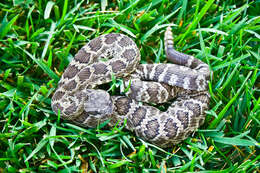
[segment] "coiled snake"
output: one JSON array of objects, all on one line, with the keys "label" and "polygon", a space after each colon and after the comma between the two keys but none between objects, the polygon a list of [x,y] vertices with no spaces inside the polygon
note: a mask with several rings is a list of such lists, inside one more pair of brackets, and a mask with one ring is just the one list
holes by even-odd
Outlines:
[{"label": "coiled snake", "polygon": [[[103,35],[92,40],[79,50],[63,74],[56,90],[52,98],[52,109],[57,114],[60,112],[61,117],[68,120],[85,127],[96,127],[98,123],[111,119],[109,124],[112,126],[117,122],[123,123],[127,118],[126,128],[135,131],[136,135],[143,139],[161,147],[167,147],[180,142],[193,132],[204,122],[205,116],[205,110],[207,110],[210,98],[208,92],[208,83],[210,72],[208,65],[193,57],[174,50],[172,34],[170,27],[168,27],[165,33],[165,50],[167,59],[174,64],[139,64],[140,58],[140,53],[135,43],[128,37],[122,34],[116,34],[114,33]],[[98,85],[110,82],[113,76],[123,78],[126,88],[130,83],[130,87],[125,96],[110,96],[105,90],[96,89]],[[145,103],[164,103],[171,101],[170,105],[166,111],[162,111]],[[140,105],[140,101],[144,103]]]}]

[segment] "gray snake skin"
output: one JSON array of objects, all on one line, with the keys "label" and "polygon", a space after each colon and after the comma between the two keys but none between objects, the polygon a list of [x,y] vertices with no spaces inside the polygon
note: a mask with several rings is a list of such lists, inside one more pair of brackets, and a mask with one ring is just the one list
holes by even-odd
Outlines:
[{"label": "gray snake skin", "polygon": [[[140,53],[135,43],[128,37],[122,34],[116,34],[114,33],[103,35],[92,40],[79,50],[63,74],[56,90],[52,98],[52,109],[56,114],[60,113],[61,117],[81,126],[88,127],[96,127],[98,123],[101,123],[109,119],[110,121],[109,125],[112,126],[119,122],[121,126],[126,119],[126,128],[135,132],[137,136],[158,146],[163,147],[168,147],[178,143],[185,139],[203,123],[205,118],[205,112],[208,108],[210,97],[208,91],[208,83],[210,72],[208,65],[197,59],[192,56],[184,54],[174,50],[172,34],[170,27],[167,27],[165,34],[165,50],[167,59],[174,64],[139,64],[140,58]],[[113,76],[124,79],[124,88],[130,87],[124,96],[110,96],[108,92],[97,88],[99,85],[107,83],[111,81]],[[162,111],[150,104],[154,104],[167,103],[171,103],[166,111]]]}]

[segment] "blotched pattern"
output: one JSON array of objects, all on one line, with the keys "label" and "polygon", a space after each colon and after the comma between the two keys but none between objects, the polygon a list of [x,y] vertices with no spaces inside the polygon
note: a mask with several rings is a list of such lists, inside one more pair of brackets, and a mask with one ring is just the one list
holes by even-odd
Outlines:
[{"label": "blotched pattern", "polygon": [[[165,50],[167,59],[174,64],[138,64],[140,60],[140,53],[135,43],[128,37],[122,34],[118,34],[112,33],[95,38],[82,48],[76,55],[65,71],[52,98],[52,109],[57,115],[59,111],[62,118],[70,120],[79,125],[87,127],[95,127],[106,120],[110,120],[109,126],[117,124],[122,125],[127,119],[126,128],[135,131],[136,135],[156,145],[163,147],[167,147],[180,142],[193,132],[204,122],[205,116],[205,112],[208,108],[209,100],[208,87],[208,83],[210,72],[208,65],[193,57],[174,50],[171,30],[168,27],[165,33]],[[110,96],[106,91],[100,90],[94,90],[97,86],[112,81],[112,76],[117,77],[123,77],[124,81],[124,87],[128,89],[125,96]],[[140,102],[151,103],[155,104],[168,102],[174,99],[176,98],[165,112],[146,104],[140,104]]]}]

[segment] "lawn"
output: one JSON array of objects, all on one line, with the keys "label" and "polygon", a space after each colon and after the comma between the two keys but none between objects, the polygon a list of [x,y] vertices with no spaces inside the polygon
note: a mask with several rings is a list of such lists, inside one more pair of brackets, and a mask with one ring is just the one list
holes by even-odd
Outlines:
[{"label": "lawn", "polygon": [[[260,0],[236,0],[151,0],[103,0],[99,1],[59,0],[5,0],[0,2],[0,132],[0,172],[177,172],[259,172],[260,162],[260,131],[260,103],[259,92],[260,82],[259,78],[260,56]],[[213,72],[209,85],[211,100],[204,125],[191,136],[181,143],[170,148],[163,149],[150,144],[138,138],[131,132],[122,127],[117,126],[110,128],[102,124],[94,129],[80,127],[62,119],[54,114],[51,108],[51,99],[61,75],[78,50],[90,40],[100,35],[113,32],[126,34],[135,41],[141,52],[141,63],[165,63],[166,59],[163,44],[163,35],[167,26],[172,28],[174,36],[174,47],[179,51],[190,54],[207,63]],[[109,84],[114,87],[115,83]]]}]

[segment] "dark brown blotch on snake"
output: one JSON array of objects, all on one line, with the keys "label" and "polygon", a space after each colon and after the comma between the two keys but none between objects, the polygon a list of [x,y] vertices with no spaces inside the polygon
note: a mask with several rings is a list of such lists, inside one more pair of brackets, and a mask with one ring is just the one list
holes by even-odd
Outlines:
[{"label": "dark brown blotch on snake", "polygon": [[78,53],[76,54],[74,59],[78,62],[81,63],[88,63],[90,60],[91,53],[87,53],[84,49],[80,49]]}]

